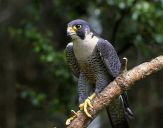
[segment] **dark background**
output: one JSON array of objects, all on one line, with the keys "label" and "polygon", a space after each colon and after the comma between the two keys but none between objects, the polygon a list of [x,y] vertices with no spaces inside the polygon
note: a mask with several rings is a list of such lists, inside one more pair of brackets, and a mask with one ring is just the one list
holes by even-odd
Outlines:
[{"label": "dark background", "polygon": [[[0,128],[53,128],[51,127],[63,128],[65,120],[70,114],[71,109],[78,110],[76,85],[77,87],[77,81],[71,74],[66,63],[64,50],[68,42],[66,35],[66,27],[68,22],[75,19],[80,18],[87,20],[96,30],[104,38],[108,40],[113,44],[121,59],[125,56],[129,61],[128,67],[129,69],[141,63],[163,54],[163,0],[157,0],[91,0],[87,1],[83,0],[0,0]],[[160,71],[136,83],[136,85],[132,89],[128,91],[130,103],[135,115],[135,119],[131,121],[131,128],[163,128],[163,72]],[[101,128],[105,128],[108,124],[105,115],[101,122],[99,122]],[[96,128],[97,124],[94,124],[94,128]]]}]

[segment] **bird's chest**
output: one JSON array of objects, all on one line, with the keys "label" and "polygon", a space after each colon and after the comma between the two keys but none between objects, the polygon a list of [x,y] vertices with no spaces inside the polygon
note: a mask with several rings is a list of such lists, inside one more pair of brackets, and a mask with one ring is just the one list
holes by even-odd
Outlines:
[{"label": "bird's chest", "polygon": [[80,71],[84,74],[86,78],[89,82],[94,83],[96,82],[96,77],[97,79],[98,74],[101,74],[101,76],[106,74],[105,66],[104,65],[100,55],[96,47],[97,43],[98,40],[92,40],[88,42],[75,42],[73,46],[75,56],[77,60],[80,67]]},{"label": "bird's chest", "polygon": [[87,62],[88,58],[91,57],[96,47],[97,41],[99,40],[95,39],[90,39],[86,40],[80,40],[75,42],[73,46],[75,56],[79,63],[85,62],[83,63]]}]

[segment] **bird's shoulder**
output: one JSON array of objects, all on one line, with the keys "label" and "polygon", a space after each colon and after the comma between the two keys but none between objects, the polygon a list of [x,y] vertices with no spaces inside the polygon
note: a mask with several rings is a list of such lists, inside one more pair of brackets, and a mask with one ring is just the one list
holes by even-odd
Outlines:
[{"label": "bird's shoulder", "polygon": [[109,47],[107,46],[113,47],[111,43],[107,40],[102,38],[99,38],[97,44],[98,46]]}]

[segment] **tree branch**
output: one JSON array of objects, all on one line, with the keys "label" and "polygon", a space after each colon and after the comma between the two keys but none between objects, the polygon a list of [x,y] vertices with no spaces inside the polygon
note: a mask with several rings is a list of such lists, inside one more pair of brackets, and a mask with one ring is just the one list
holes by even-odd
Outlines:
[{"label": "tree branch", "polygon": [[[123,92],[123,88],[121,87],[125,86],[126,91],[127,90],[132,87],[135,82],[144,78],[149,75],[162,69],[163,67],[163,55],[154,59],[149,62],[146,62],[137,66],[125,73],[121,74],[113,81],[102,91],[98,97],[97,97],[92,101],[93,109],[89,109],[90,114],[94,117],[98,114],[98,112],[110,104],[111,101],[118,96]],[[85,113],[84,113],[80,111],[79,114],[71,123],[67,128],[82,128],[88,125],[91,121],[91,119],[86,116]]]}]

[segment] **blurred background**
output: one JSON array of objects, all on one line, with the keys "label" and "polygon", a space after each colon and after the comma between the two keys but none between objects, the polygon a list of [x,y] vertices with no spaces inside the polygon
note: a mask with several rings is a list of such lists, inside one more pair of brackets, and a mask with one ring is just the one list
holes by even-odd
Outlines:
[{"label": "blurred background", "polygon": [[[66,63],[64,50],[69,40],[66,38],[66,28],[69,21],[80,18],[84,19],[90,23],[96,31],[102,35],[102,37],[110,41],[117,51],[121,59],[126,56],[129,59],[128,70],[141,63],[163,54],[163,0],[90,0],[88,1],[80,0],[10,0],[0,0],[0,128],[50,128],[54,127],[61,128],[65,128],[64,123],[67,117],[71,116],[70,109],[78,110],[77,85],[77,79],[73,77]],[[136,83],[134,87],[128,91],[130,105],[135,115],[135,119],[129,122],[132,128],[163,128],[163,71],[160,71]],[[93,128],[107,128],[109,124],[107,117],[105,114],[92,125]]]}]

